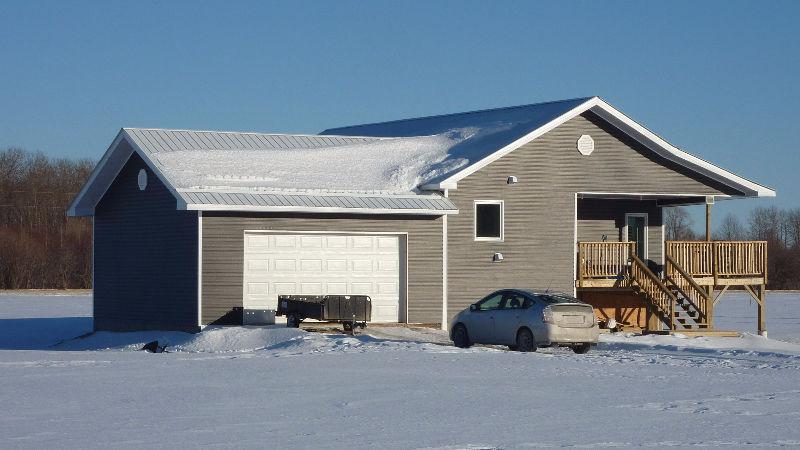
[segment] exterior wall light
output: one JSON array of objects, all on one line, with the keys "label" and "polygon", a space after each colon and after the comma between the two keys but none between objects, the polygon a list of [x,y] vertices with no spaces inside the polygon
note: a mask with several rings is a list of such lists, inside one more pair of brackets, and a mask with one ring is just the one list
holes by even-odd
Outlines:
[{"label": "exterior wall light", "polygon": [[509,176],[507,179],[507,184],[514,184],[518,182],[518,180],[516,176]]},{"label": "exterior wall light", "polygon": [[503,261],[504,258],[502,253],[497,252],[493,254],[492,262],[499,262]]}]

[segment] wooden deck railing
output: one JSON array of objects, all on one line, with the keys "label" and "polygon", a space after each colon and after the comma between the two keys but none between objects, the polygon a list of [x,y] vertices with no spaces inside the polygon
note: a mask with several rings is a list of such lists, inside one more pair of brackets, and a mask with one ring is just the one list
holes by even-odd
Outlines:
[{"label": "wooden deck railing", "polygon": [[718,284],[720,279],[743,278],[755,278],[762,279],[765,284],[767,279],[767,245],[765,241],[666,241],[665,253],[692,278],[713,278],[714,284]]},{"label": "wooden deck railing", "polygon": [[578,247],[578,260],[577,275],[579,286],[589,286],[591,280],[603,280],[619,286],[625,286],[629,271],[630,255],[635,246],[635,242],[579,242]]}]

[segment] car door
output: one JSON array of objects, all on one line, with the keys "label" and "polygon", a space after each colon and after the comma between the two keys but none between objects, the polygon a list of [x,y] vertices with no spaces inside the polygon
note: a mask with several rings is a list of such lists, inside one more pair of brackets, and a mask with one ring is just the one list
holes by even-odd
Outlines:
[{"label": "car door", "polygon": [[515,345],[516,341],[516,335],[520,322],[524,304],[526,299],[522,294],[514,291],[504,291],[500,308],[494,313],[494,331],[493,340],[495,344],[511,345]]},{"label": "car door", "polygon": [[493,335],[495,315],[499,310],[503,296],[503,292],[496,292],[491,294],[475,304],[476,308],[471,310],[469,316],[469,322],[467,326],[467,331],[472,342],[488,344],[493,343]]}]

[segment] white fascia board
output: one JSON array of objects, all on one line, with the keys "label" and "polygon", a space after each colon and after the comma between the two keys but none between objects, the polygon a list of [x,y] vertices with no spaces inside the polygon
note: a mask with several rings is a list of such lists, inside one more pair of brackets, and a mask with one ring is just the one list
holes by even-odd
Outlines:
[{"label": "white fascia board", "polygon": [[457,189],[457,182],[504,156],[514,150],[530,142],[575,117],[589,110],[597,114],[624,132],[633,130],[634,134],[626,133],[658,154],[678,164],[705,175],[734,189],[751,193],[758,197],[773,197],[777,194],[773,189],[760,185],[730,172],[675,147],[631,119],[598,97],[593,97],[537,129],[509,144],[481,160],[452,175],[441,182],[422,185],[421,189],[430,190]]},{"label": "white fascia board", "polygon": [[729,198],[732,196],[725,194],[718,194],[712,195],[701,193],[676,193],[672,194],[658,193],[634,192],[618,192],[596,191],[582,191],[577,192],[578,198],[612,198],[616,197],[623,198],[643,198],[647,199],[674,198],[697,197],[713,197],[718,199]]},{"label": "white fascia board", "polygon": [[175,188],[169,180],[151,159],[149,155],[139,147],[134,138],[130,136],[126,129],[123,129],[122,132],[128,142],[133,148],[136,153],[140,156],[151,171],[156,175],[159,180],[169,191],[177,201],[177,210],[185,210],[188,202]]},{"label": "white fascia board", "polygon": [[[101,159],[91,173],[88,179],[67,209],[67,216],[73,217],[84,214],[78,214],[77,207],[83,199],[89,189],[94,183],[99,174],[101,173],[111,156],[115,151],[120,142],[123,138],[123,130],[120,130],[115,138],[109,146]],[[121,166],[117,171],[117,174],[121,170]]]},{"label": "white fascia board", "polygon": [[[624,131],[626,131],[622,125],[634,131],[657,146],[657,148],[647,145],[651,149],[670,160],[686,167],[686,163],[693,165],[690,169],[701,169],[701,173],[705,172],[711,178],[738,190],[743,189],[753,191],[757,197],[773,197],[777,194],[774,190],[746,179],[675,147],[654,133],[644,127],[601,99],[597,98],[596,104],[591,107],[592,111]],[[646,145],[639,136],[631,136]],[[658,150],[661,149],[667,152],[667,154]]]},{"label": "white fascia board", "polygon": [[458,210],[405,209],[357,208],[321,207],[266,206],[202,204],[187,203],[184,208],[178,208],[180,209],[204,211],[224,211],[247,212],[278,212],[323,213],[364,214],[419,215],[431,215],[440,216],[452,214],[458,214]]}]

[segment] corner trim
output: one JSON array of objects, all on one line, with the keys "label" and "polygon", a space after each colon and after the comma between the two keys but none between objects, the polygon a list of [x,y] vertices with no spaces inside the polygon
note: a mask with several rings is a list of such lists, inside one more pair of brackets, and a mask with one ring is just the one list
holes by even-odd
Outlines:
[{"label": "corner trim", "polygon": [[202,303],[202,280],[203,268],[202,264],[203,260],[203,244],[202,246],[203,218],[202,211],[198,211],[198,233],[197,237],[198,243],[197,247],[198,251],[197,270],[197,313],[198,325],[202,330],[203,326],[202,319],[203,314]]}]

